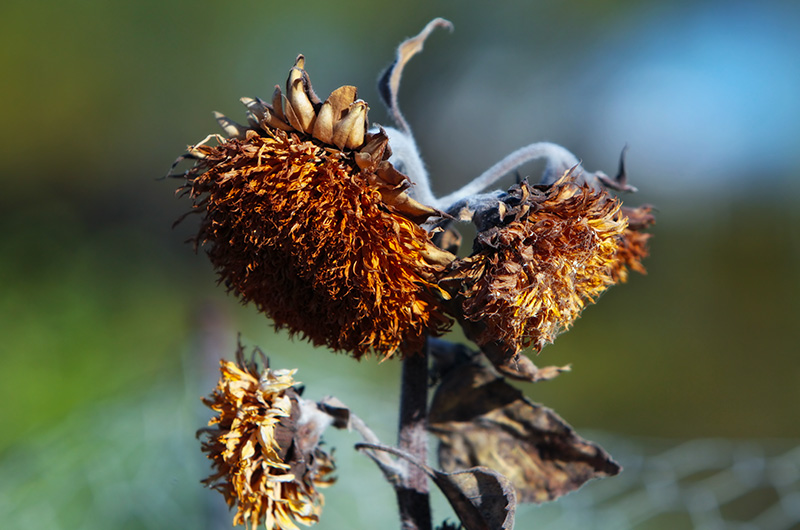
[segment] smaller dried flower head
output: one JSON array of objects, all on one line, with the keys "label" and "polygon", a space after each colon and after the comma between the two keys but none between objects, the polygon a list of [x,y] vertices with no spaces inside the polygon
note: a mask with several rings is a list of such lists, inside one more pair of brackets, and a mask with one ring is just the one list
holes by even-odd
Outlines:
[{"label": "smaller dried flower head", "polygon": [[471,256],[454,262],[443,284],[459,288],[459,310],[465,320],[482,324],[473,340],[482,346],[492,343],[501,343],[508,359],[530,345],[538,351],[573,323],[587,303],[593,302],[611,284],[625,279],[628,268],[641,270],[640,258],[645,254],[643,242],[631,231],[626,231],[627,222],[619,201],[604,190],[576,182],[569,172],[550,186],[531,186],[524,182],[511,189],[491,218],[478,221],[480,229]]},{"label": "smaller dried flower head", "polygon": [[191,148],[187,157],[197,159],[196,166],[185,173],[185,189],[194,201],[194,211],[204,215],[196,241],[209,246],[208,254],[220,277],[245,302],[252,302],[280,327],[303,335],[316,344],[350,352],[357,358],[374,351],[387,358],[399,349],[405,353],[419,353],[428,333],[439,334],[449,327],[450,321],[438,308],[438,298],[444,294],[435,284],[435,277],[454,256],[437,248],[420,224],[438,212],[413,200],[406,191],[411,182],[390,164],[388,140],[385,132],[367,133],[367,103],[357,99],[355,86],[339,87],[323,103],[313,92],[301,55],[289,73],[285,96],[277,86],[270,105],[260,99],[242,98],[248,110],[248,128],[219,115],[218,120],[230,138],[217,138],[218,146],[202,143]]},{"label": "smaller dried flower head", "polygon": [[213,474],[202,483],[221,492],[229,506],[238,508],[233,520],[234,525],[243,524],[254,530],[263,522],[267,529],[296,530],[295,522],[309,525],[317,522],[325,499],[317,489],[333,483],[330,475],[334,470],[333,459],[318,446],[319,428],[308,428],[312,415],[302,413],[303,406],[293,386],[298,384],[293,378],[294,370],[265,370],[260,374],[254,362],[245,362],[240,344],[236,363],[221,361],[221,377],[214,392],[202,401],[218,414],[209,421],[209,427],[198,431],[198,435],[206,435],[201,448],[213,462]]}]

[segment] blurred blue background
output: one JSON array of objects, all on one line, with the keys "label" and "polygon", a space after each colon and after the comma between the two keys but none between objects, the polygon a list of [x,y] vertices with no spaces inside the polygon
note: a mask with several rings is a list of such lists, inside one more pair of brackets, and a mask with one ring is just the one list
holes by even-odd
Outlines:
[{"label": "blurred blue background", "polygon": [[[800,338],[800,179],[800,5],[796,2],[635,2],[623,0],[508,2],[447,1],[394,3],[231,1],[113,2],[94,0],[63,2],[7,0],[0,8],[0,91],[5,125],[0,131],[2,260],[0,401],[6,404],[0,438],[0,519],[14,528],[99,528],[228,527],[228,514],[219,516],[197,482],[207,471],[193,434],[209,417],[198,402],[214,385],[217,358],[234,354],[236,335],[265,349],[277,367],[298,367],[309,397],[338,396],[369,422],[385,441],[393,441],[399,362],[356,362],[275,334],[268,321],[223,292],[205,258],[183,242],[194,233],[191,222],[170,228],[190,204],[173,196],[178,180],[158,180],[187,146],[217,130],[211,110],[244,119],[240,96],[268,97],[301,52],[317,92],[323,96],[342,84],[354,84],[370,106],[371,122],[389,124],[374,87],[378,74],[392,61],[395,45],[438,15],[453,21],[455,32],[437,31],[406,70],[399,97],[440,195],[452,191],[516,148],[541,139],[560,143],[576,154],[587,169],[614,172],[621,148],[628,143],[628,173],[639,194],[623,197],[628,205],[650,202],[659,208],[647,273],[611,290],[535,362],[541,365],[573,363],[573,373],[524,389],[531,398],[553,408],[579,430],[600,430],[617,439],[800,440],[800,363],[796,360]],[[370,464],[351,450],[352,434],[331,433],[340,461],[340,484],[331,489],[320,529],[393,525],[394,498]],[[536,176],[542,166],[530,163],[521,173]],[[536,510],[526,508],[525,521],[536,522]]]}]

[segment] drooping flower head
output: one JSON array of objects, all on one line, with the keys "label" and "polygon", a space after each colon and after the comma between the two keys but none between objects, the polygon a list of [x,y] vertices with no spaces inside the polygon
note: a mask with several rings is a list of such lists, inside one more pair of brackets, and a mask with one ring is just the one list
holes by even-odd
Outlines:
[{"label": "drooping flower head", "polygon": [[270,105],[260,99],[242,98],[248,110],[249,127],[239,125],[218,114],[218,120],[230,137],[190,147],[188,158],[197,159],[196,165],[185,173],[187,191],[194,201],[194,210],[204,216],[195,242],[208,245],[208,254],[220,277],[244,302],[252,302],[275,322],[275,326],[303,335],[315,343],[351,353],[358,358],[372,351],[387,357],[399,350],[411,354],[421,350],[426,334],[443,332],[451,322],[436,306],[442,292],[435,284],[435,277],[454,256],[438,249],[420,224],[438,212],[413,200],[406,191],[411,182],[389,163],[388,138],[384,132],[367,133],[367,104],[357,99],[355,86],[341,86],[323,103],[314,93],[304,66],[304,57],[299,56],[288,77],[285,96],[277,86]]},{"label": "drooping flower head", "polygon": [[[574,322],[583,308],[613,283],[625,281],[630,270],[642,272],[648,235],[641,231],[653,222],[648,208],[626,209],[606,190],[634,191],[626,182],[623,150],[619,174],[613,180],[601,172],[585,172],[577,158],[564,147],[541,141],[516,150],[458,191],[436,199],[409,126],[399,109],[397,94],[404,65],[422,49],[426,37],[437,27],[451,27],[447,21],[435,18],[420,33],[399,45],[395,61],[380,79],[379,90],[399,128],[368,129],[366,102],[357,99],[355,86],[340,86],[324,102],[314,93],[301,55],[289,73],[285,93],[277,86],[269,103],[257,98],[242,98],[247,110],[247,127],[218,114],[217,119],[229,138],[213,135],[188,150],[196,165],[184,173],[184,190],[194,201],[193,212],[203,215],[195,243],[205,246],[220,279],[245,302],[252,302],[279,327],[358,358],[373,352],[386,358],[398,351],[405,355],[421,351],[426,336],[444,333],[454,316],[479,345],[500,344],[507,358],[530,346],[538,350]],[[455,219],[475,223],[479,231],[472,256],[461,261],[432,243],[433,226],[449,231]],[[539,186],[520,185],[508,192],[480,193],[510,171],[538,157],[548,161]]]},{"label": "drooping flower head", "polygon": [[[437,18],[399,46],[395,60],[379,80],[379,90],[398,128],[368,129],[367,104],[356,98],[356,87],[340,86],[324,102],[313,92],[302,55],[290,71],[284,92],[277,86],[269,103],[257,98],[245,98],[248,126],[216,115],[228,138],[212,134],[180,158],[194,160],[182,188],[202,218],[194,243],[205,246],[220,279],[245,303],[252,302],[279,327],[353,356],[427,353],[426,338],[446,331],[454,317],[498,371],[490,370],[475,353],[447,352],[437,369],[440,383],[427,426],[438,430],[444,473],[426,468],[416,433],[426,418],[425,394],[412,391],[416,367],[404,371],[400,451],[377,444],[375,435],[337,399],[314,403],[303,400],[295,389],[294,371],[260,370],[237,350],[237,363],[222,362],[218,387],[204,402],[217,414],[203,431],[202,449],[213,462],[213,474],[204,481],[236,509],[234,524],[285,530],[317,522],[324,500],[318,489],[332,483],[333,461],[319,446],[320,433],[328,425],[358,429],[367,442],[358,448],[368,450],[397,490],[414,491],[417,480],[387,454],[413,463],[429,475],[451,501],[465,527],[511,528],[517,499],[512,482],[485,466],[508,467],[525,500],[549,500],[596,476],[616,473],[619,466],[595,451],[555,414],[525,400],[500,375],[531,381],[551,379],[569,367],[538,368],[519,352],[529,346],[539,351],[613,283],[625,281],[630,269],[642,272],[648,236],[641,231],[654,222],[649,208],[627,209],[606,190],[634,191],[626,182],[623,155],[617,178],[584,171],[576,157],[561,146],[542,141],[518,149],[459,190],[436,199],[408,123],[399,110],[397,94],[404,66],[435,28],[452,26]],[[538,157],[548,161],[539,185],[520,182],[508,191],[482,192],[507,173]],[[478,230],[470,257],[455,258],[460,240],[452,226],[455,221],[472,221]],[[542,458],[542,441],[555,441],[557,458]],[[575,455],[588,455],[595,470],[587,470],[582,459],[568,472]],[[431,236],[452,253],[437,248]],[[422,387],[429,374],[421,369]]]},{"label": "drooping flower head", "polygon": [[627,268],[642,270],[640,260],[646,253],[644,243],[628,225],[627,217],[622,213],[620,201],[604,190],[575,180],[575,175],[569,172],[551,185],[531,186],[526,182],[515,185],[492,212],[484,212],[471,256],[454,262],[443,283],[458,288],[457,309],[468,322],[477,323],[474,339],[481,346],[499,342],[509,359],[527,346],[539,350],[572,324],[587,304],[592,302],[611,285],[626,278]]},{"label": "drooping flower head", "polygon": [[296,530],[296,522],[308,525],[317,522],[325,499],[318,489],[332,484],[333,459],[318,446],[319,437],[307,434],[317,430],[306,428],[313,420],[310,414],[304,414],[301,402],[293,387],[298,384],[293,378],[295,370],[264,370],[260,374],[254,362],[244,362],[242,348],[238,347],[236,363],[221,361],[221,377],[214,392],[202,401],[218,414],[209,421],[209,427],[197,433],[205,436],[201,449],[213,463],[213,474],[202,482],[208,486],[221,492],[229,506],[238,510],[233,519],[234,525],[243,524],[254,530],[263,523],[267,529]]}]

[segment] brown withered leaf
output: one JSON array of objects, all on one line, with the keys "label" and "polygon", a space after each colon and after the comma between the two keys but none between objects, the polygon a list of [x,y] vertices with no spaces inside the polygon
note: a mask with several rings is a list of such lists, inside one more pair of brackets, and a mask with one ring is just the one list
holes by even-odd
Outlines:
[{"label": "brown withered leaf", "polygon": [[[492,341],[481,346],[481,352],[502,375],[519,381],[536,382],[554,379],[560,374],[572,370],[570,365],[560,366],[548,366],[539,368],[526,356],[520,352],[515,352],[506,343],[499,341]],[[458,321],[467,338],[473,341],[487,329],[486,324],[482,322],[476,322],[460,317]],[[460,299],[456,298],[445,302],[445,306],[453,310],[461,303]]]},{"label": "brown withered leaf", "polygon": [[571,427],[553,411],[530,401],[521,392],[510,385],[492,369],[473,359],[457,365],[444,374],[434,396],[429,417],[429,430],[441,440],[438,452],[440,467],[450,472],[481,466],[491,468],[507,477],[517,489],[517,501],[539,503],[552,500],[578,488],[590,479],[616,475],[622,469],[601,447],[578,436]]},{"label": "brown withered leaf", "polygon": [[505,376],[518,380],[530,382],[534,382],[550,380],[558,376],[560,373],[572,370],[570,365],[560,367],[554,366],[548,366],[543,368],[539,368],[532,362],[530,358],[518,352],[513,358],[508,360],[503,364],[495,367]]},{"label": "brown withered leaf", "polygon": [[337,398],[332,396],[327,396],[320,401],[317,405],[320,410],[326,413],[332,418],[333,426],[339,429],[345,429],[349,427],[351,420],[351,412],[349,408]]},{"label": "brown withered leaf", "polygon": [[483,467],[476,467],[467,470],[449,473],[434,470],[433,480],[447,498],[466,530],[509,530],[513,528],[516,505],[516,496],[514,486],[506,477],[491,469]]},{"label": "brown withered leaf", "polygon": [[410,132],[410,127],[400,111],[397,97],[404,67],[411,58],[422,50],[425,42],[429,35],[437,28],[445,28],[452,31],[452,23],[442,18],[435,18],[428,23],[419,34],[404,41],[397,47],[395,60],[381,76],[379,83],[379,91],[393,118],[403,131]]},{"label": "brown withered leaf", "polygon": [[513,485],[506,477],[491,469],[484,467],[476,467],[449,473],[434,469],[407,453],[394,447],[370,443],[360,443],[355,446],[357,450],[367,450],[391,454],[421,468],[436,484],[448,500],[466,530],[511,530],[513,526],[517,501]]}]

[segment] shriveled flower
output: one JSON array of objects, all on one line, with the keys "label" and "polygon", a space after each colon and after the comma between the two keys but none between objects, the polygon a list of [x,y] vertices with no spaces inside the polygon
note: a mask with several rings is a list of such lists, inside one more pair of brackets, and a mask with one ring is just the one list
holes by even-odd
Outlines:
[{"label": "shriveled flower", "polygon": [[209,421],[209,427],[198,431],[198,435],[205,435],[201,448],[213,462],[213,474],[202,482],[208,486],[221,492],[229,506],[238,508],[233,520],[234,525],[243,524],[254,530],[263,522],[267,529],[296,530],[295,522],[309,525],[317,522],[325,499],[317,489],[332,484],[333,459],[319,447],[318,429],[309,427],[314,415],[303,413],[303,405],[293,387],[297,383],[293,378],[294,370],[271,370],[267,368],[260,374],[254,362],[244,362],[241,345],[237,353],[237,363],[221,361],[221,377],[214,392],[202,401],[218,414]]},{"label": "shriveled flower", "polygon": [[220,277],[244,302],[252,302],[281,328],[300,334],[316,344],[351,353],[357,358],[374,351],[386,358],[399,350],[405,354],[419,352],[428,333],[439,334],[448,328],[451,322],[438,308],[437,299],[444,294],[435,284],[435,277],[454,257],[436,247],[420,224],[439,212],[412,199],[406,191],[411,183],[387,161],[391,153],[385,131],[367,132],[367,103],[356,99],[356,87],[342,86],[323,102],[314,94],[304,67],[304,57],[299,56],[288,77],[285,96],[277,86],[271,103],[245,97],[249,126],[242,126],[218,114],[218,120],[230,138],[217,138],[217,146],[204,142],[190,148],[187,158],[197,159],[196,165],[185,173],[185,190],[194,200],[194,211],[204,216],[195,242],[209,245],[208,254]]},{"label": "shriveled flower", "polygon": [[[464,320],[480,324],[474,340],[481,346],[500,342],[508,359],[530,345],[538,351],[573,323],[583,309],[615,281],[624,280],[625,267],[640,268],[641,249],[638,241],[626,236],[627,220],[617,199],[605,191],[577,181],[569,172],[550,186],[531,186],[524,182],[512,188],[490,217],[479,221],[480,231],[475,241],[472,256],[454,262],[443,283],[459,290],[457,301]],[[620,253],[622,242],[629,242],[630,253]]]}]

